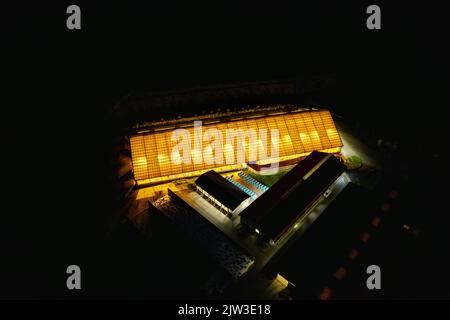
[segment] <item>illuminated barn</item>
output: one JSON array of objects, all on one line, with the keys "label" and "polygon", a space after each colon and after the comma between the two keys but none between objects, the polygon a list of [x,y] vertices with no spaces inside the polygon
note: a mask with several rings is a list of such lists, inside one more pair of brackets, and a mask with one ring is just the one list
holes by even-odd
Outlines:
[{"label": "illuminated barn", "polygon": [[[161,182],[169,180],[198,176],[212,169],[218,172],[243,169],[249,161],[259,164],[275,163],[303,157],[315,150],[328,153],[337,153],[341,151],[342,143],[330,113],[327,109],[316,111],[306,111],[286,112],[243,117],[238,115],[234,118],[207,120],[203,122],[202,131],[199,138],[198,132],[193,123],[189,125],[183,125],[182,129],[188,134],[189,154],[181,154],[177,148],[179,141],[174,135],[174,130],[180,127],[158,128],[152,131],[135,135],[130,138],[134,176],[138,184],[144,184]],[[216,142],[205,138],[204,133],[211,129],[216,129],[223,138],[218,149]],[[226,139],[228,132],[252,132],[256,132],[256,140],[252,140],[248,135],[241,138]],[[267,135],[265,139],[260,134],[261,130],[267,130]],[[256,156],[263,154],[265,157],[255,157],[254,150],[257,150]],[[273,131],[277,131],[277,136],[271,136]],[[214,161],[202,161],[207,159],[214,159]]]}]

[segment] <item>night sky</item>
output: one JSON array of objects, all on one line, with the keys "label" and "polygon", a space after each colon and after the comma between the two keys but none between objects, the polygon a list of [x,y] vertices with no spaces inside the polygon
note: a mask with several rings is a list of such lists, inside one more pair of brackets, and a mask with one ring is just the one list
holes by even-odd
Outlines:
[{"label": "night sky", "polygon": [[[21,3],[1,4],[1,34],[3,90],[2,117],[3,148],[2,171],[6,194],[2,212],[11,226],[4,235],[7,256],[4,275],[6,282],[6,297],[66,297],[67,293],[58,284],[65,281],[65,266],[79,260],[87,266],[103,247],[102,220],[108,207],[104,169],[108,145],[107,112],[118,99],[129,93],[244,81],[319,76],[340,84],[322,100],[333,103],[337,111],[370,130],[399,143],[421,204],[418,208],[442,213],[433,231],[437,235],[444,233],[449,211],[431,199],[445,199],[445,192],[439,186],[448,174],[447,136],[448,121],[442,112],[448,108],[449,69],[448,28],[448,5],[434,3],[412,4],[408,2],[385,4],[378,2],[382,11],[382,30],[370,31],[365,26],[367,3],[356,4],[319,1],[314,5],[295,3],[264,4],[258,1],[237,4],[229,1],[192,4],[186,1],[144,4],[140,1],[124,1],[120,4],[112,4],[108,1],[61,1],[57,4],[43,1],[21,1]],[[80,5],[82,12],[82,30],[67,31],[65,8],[72,3]],[[446,238],[437,238],[433,250],[439,253]],[[82,294],[89,297],[89,290]]]}]

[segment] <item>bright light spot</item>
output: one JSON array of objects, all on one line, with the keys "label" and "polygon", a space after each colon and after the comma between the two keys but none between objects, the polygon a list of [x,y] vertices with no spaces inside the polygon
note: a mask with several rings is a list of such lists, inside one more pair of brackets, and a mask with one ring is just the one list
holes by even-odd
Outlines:
[{"label": "bright light spot", "polygon": [[191,155],[193,159],[197,159],[201,158],[201,154],[199,150],[195,149],[192,149],[191,151]]},{"label": "bright light spot", "polygon": [[203,154],[205,158],[211,158],[213,155],[213,150],[211,145],[209,145],[205,147],[203,151]]},{"label": "bright light spot", "polygon": [[147,161],[146,157],[138,157],[136,160],[135,164],[137,165],[135,166],[145,166],[147,165]]},{"label": "bright light spot", "polygon": [[255,232],[258,234],[260,234],[260,231],[256,228],[255,227]]},{"label": "bright light spot", "polygon": [[310,135],[312,139],[316,140],[320,140],[318,133],[315,129],[314,131],[310,132]]},{"label": "bright light spot", "polygon": [[224,148],[226,153],[231,153],[233,152],[233,148],[231,144],[225,144]]},{"label": "bright light spot", "polygon": [[326,130],[326,132],[328,136],[330,139],[338,137],[338,134],[336,130],[334,129],[329,128],[329,129]]},{"label": "bright light spot", "polygon": [[287,144],[291,144],[292,143],[290,135],[284,135],[283,138],[283,142]]},{"label": "bright light spot", "polygon": [[181,157],[179,151],[173,151],[171,155],[172,162],[175,164],[181,164]]},{"label": "bright light spot", "polygon": [[310,138],[308,134],[306,133],[300,133],[300,138],[302,142],[302,143],[307,144],[311,143],[310,142]]},{"label": "bright light spot", "polygon": [[166,156],[162,154],[158,154],[158,160],[160,163],[163,162],[167,161],[167,156]]}]

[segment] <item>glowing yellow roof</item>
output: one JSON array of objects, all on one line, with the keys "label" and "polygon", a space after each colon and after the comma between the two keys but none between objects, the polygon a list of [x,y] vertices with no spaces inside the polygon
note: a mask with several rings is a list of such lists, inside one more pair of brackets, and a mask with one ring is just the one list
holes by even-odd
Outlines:
[{"label": "glowing yellow roof", "polygon": [[[242,168],[246,162],[255,161],[262,164],[291,159],[307,155],[314,150],[333,153],[341,151],[342,143],[329,111],[324,109],[319,111],[308,111],[264,116],[233,121],[212,123],[203,125],[200,132],[194,126],[181,129],[189,135],[190,152],[186,154],[180,154],[180,149],[176,147],[180,141],[174,134],[174,130],[159,131],[130,137],[134,174],[139,184],[156,182],[198,175],[211,169],[218,171],[224,171]],[[204,134],[210,129],[217,129],[222,138],[219,149],[215,139],[208,139]],[[243,133],[253,131],[257,136],[246,135],[241,139],[233,137],[227,140],[227,135],[231,132],[237,133],[240,129]],[[258,157],[261,151],[265,151],[267,158]],[[265,140],[261,129],[268,133]],[[214,158],[214,163],[205,160]],[[256,159],[254,151],[257,150]],[[278,154],[274,153],[277,148]]]}]

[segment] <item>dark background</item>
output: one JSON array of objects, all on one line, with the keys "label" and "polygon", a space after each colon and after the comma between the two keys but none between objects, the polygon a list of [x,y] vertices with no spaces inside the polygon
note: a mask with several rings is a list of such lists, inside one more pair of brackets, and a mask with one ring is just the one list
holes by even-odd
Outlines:
[{"label": "dark background", "polygon": [[17,3],[2,3],[1,14],[3,99],[1,113],[3,146],[2,171],[5,193],[2,207],[5,255],[1,297],[40,298],[95,297],[100,291],[89,287],[78,294],[65,290],[65,267],[70,264],[79,264],[83,270],[94,264],[97,272],[104,272],[111,281],[120,278],[121,267],[132,269],[126,255],[116,258],[120,267],[110,267],[98,258],[106,247],[103,229],[104,216],[108,214],[108,193],[104,177],[109,129],[106,113],[126,93],[243,81],[317,76],[332,80],[336,85],[316,102],[332,103],[341,114],[358,121],[369,130],[399,142],[417,195],[415,210],[436,215],[429,227],[436,236],[430,243],[430,256],[424,257],[425,272],[416,276],[426,282],[429,277],[433,278],[427,292],[417,294],[418,298],[433,297],[433,281],[447,281],[442,254],[447,242],[448,210],[445,205],[447,168],[448,122],[446,115],[449,88],[448,5],[426,1],[415,3],[404,1],[387,4],[375,1],[382,9],[382,30],[369,31],[366,27],[366,2],[352,3],[315,1],[313,6],[302,1],[270,4],[257,1],[248,3],[216,2],[212,3],[166,2],[159,4],[125,1],[114,4],[108,1],[75,1],[82,9],[82,28],[79,32],[66,30],[66,8],[70,3],[51,4],[43,1],[24,1]]}]

